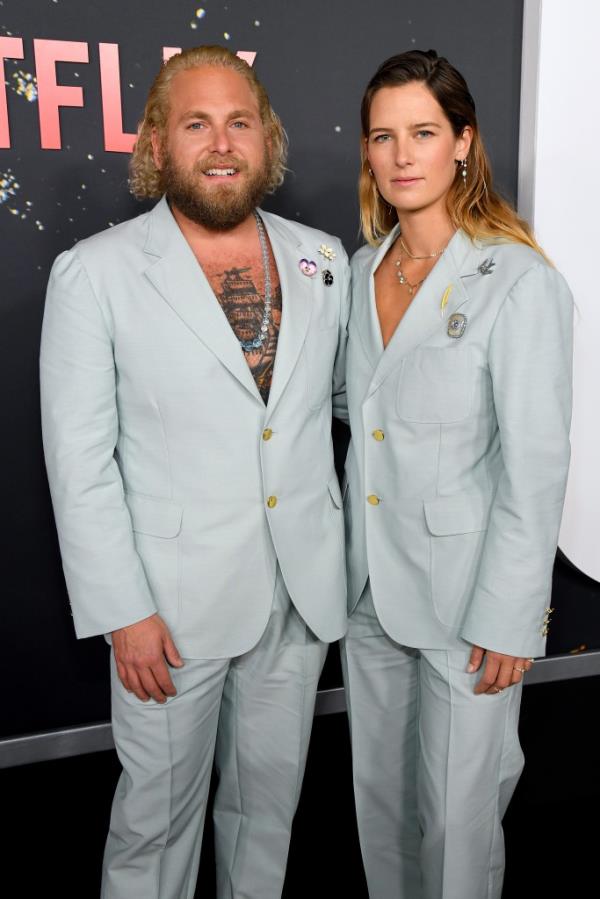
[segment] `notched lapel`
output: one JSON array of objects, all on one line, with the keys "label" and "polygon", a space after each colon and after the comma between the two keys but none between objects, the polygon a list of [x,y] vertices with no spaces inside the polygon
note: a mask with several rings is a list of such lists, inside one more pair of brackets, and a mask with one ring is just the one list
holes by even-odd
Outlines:
[{"label": "notched lapel", "polygon": [[[405,356],[422,343],[438,328],[446,328],[449,317],[469,299],[460,275],[466,256],[473,248],[471,242],[460,230],[453,237],[442,255],[417,293],[400,322],[379,361],[369,388],[368,395],[372,395],[389,375],[393,371],[398,367]],[[448,299],[442,311],[442,300],[445,294]]]},{"label": "notched lapel", "polygon": [[359,272],[354,275],[358,283],[353,284],[353,295],[366,298],[357,311],[358,328],[356,330],[367,357],[371,363],[374,372],[377,367],[384,351],[380,325],[377,314],[374,284],[374,275],[381,262],[398,233],[400,227],[396,225],[377,249],[375,253]]},{"label": "notched lapel", "polygon": [[299,263],[302,258],[316,259],[318,247],[304,247],[291,230],[286,227],[285,223],[259,209],[267,231],[277,268],[281,287],[282,301],[282,316],[272,381],[267,408],[269,416],[281,397],[296,365],[307,334],[314,300],[314,292],[321,282],[319,272],[311,278],[301,273]]},{"label": "notched lapel", "polygon": [[149,218],[149,232],[145,250],[154,260],[145,272],[147,278],[182,321],[252,395],[262,404],[262,399],[238,341],[202,269],[169,210],[167,202],[164,197],[157,205]]}]

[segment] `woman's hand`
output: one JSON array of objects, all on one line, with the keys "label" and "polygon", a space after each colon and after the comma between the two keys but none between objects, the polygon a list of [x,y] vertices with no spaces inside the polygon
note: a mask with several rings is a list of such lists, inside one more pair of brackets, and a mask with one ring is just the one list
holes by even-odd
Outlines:
[{"label": "woman's hand", "polygon": [[473,673],[480,670],[485,656],[485,665],[481,676],[474,690],[475,694],[496,694],[522,680],[523,674],[533,666],[533,659],[512,656],[488,650],[474,645],[471,652],[470,659],[467,671]]}]

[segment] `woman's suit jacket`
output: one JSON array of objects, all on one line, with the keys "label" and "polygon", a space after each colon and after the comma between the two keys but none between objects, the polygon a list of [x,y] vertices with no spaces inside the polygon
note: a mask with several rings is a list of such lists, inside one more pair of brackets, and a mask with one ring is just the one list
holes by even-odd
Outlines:
[{"label": "woman's suit jacket", "polygon": [[537,656],[544,652],[552,572],[568,468],[571,401],[572,299],[564,278],[537,253],[521,243],[475,244],[461,231],[457,232],[414,299],[384,352],[375,304],[373,274],[397,234],[396,228],[378,249],[363,247],[352,259],[352,304],[347,355],[347,389],[352,441],[346,466],[345,502],[349,577],[349,611],[353,611],[369,575],[376,610],[386,632],[399,643],[422,648],[449,648],[460,638],[485,648],[517,656]]}]

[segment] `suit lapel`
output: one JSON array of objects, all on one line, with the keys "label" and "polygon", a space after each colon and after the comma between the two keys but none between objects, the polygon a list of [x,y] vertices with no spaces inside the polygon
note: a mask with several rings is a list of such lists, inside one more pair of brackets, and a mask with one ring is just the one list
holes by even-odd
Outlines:
[{"label": "suit lapel", "polygon": [[365,297],[366,301],[359,305],[353,300],[357,325],[355,331],[374,370],[377,366],[384,350],[380,326],[376,307],[374,283],[374,275],[381,262],[398,233],[399,226],[395,226],[377,249],[374,255],[368,258],[360,273],[356,272],[353,276],[352,292],[354,297]]},{"label": "suit lapel", "polygon": [[[396,369],[404,357],[439,328],[446,328],[449,317],[468,299],[460,274],[468,255],[473,248],[470,240],[459,230],[452,238],[443,254],[435,265],[412,301],[383,353],[379,357],[368,392],[369,397],[375,392],[392,371]],[[372,305],[379,330],[379,325],[373,297]],[[442,312],[442,301],[445,295],[446,303]]]},{"label": "suit lapel", "polygon": [[248,391],[259,403],[263,402],[240,345],[202,269],[174,219],[164,196],[149,215],[149,229],[145,252],[154,259],[145,272],[147,278],[182,321]]},{"label": "suit lapel", "polygon": [[282,315],[273,375],[267,408],[269,416],[279,401],[295,367],[305,340],[311,316],[315,287],[320,281],[318,274],[311,278],[302,274],[299,268],[299,261],[304,257],[315,260],[317,246],[303,248],[302,244],[282,220],[259,209],[268,234],[280,279],[282,299]]}]

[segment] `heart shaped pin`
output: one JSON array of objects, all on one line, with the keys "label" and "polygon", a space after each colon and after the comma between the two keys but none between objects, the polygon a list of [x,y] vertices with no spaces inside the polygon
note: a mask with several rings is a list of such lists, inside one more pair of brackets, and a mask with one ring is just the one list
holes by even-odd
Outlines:
[{"label": "heart shaped pin", "polygon": [[313,261],[309,260],[303,257],[299,262],[299,267],[302,273],[308,277],[312,277],[316,274],[317,270],[317,264]]}]

